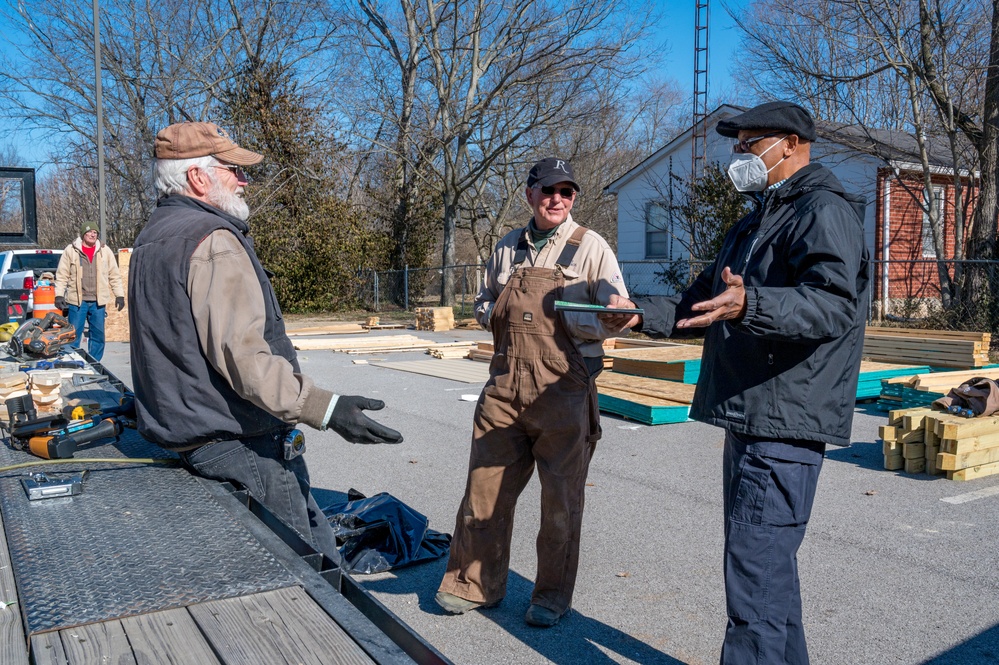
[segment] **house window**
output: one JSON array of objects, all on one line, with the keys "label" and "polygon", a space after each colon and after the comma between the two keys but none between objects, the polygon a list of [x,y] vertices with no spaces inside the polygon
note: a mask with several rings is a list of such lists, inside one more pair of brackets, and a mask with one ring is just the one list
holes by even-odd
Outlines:
[{"label": "house window", "polygon": [[[935,257],[936,253],[934,249],[932,230],[930,222],[930,215],[924,209],[922,219],[922,257]],[[937,186],[932,188],[932,195],[933,199],[932,204],[935,211],[938,222],[943,228],[944,212],[944,187]],[[924,202],[926,199],[926,193],[924,190]]]},{"label": "house window", "polygon": [[673,260],[672,251],[673,223],[665,207],[657,203],[648,203],[646,210],[646,258],[650,258]]}]

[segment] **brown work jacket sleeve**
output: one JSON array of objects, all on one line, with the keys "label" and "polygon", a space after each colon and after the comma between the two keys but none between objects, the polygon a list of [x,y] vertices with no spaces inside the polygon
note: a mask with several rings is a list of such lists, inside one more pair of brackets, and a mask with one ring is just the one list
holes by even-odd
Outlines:
[{"label": "brown work jacket sleeve", "polygon": [[273,354],[264,338],[265,316],[264,296],[249,257],[242,245],[228,230],[217,230],[204,239],[192,255],[187,287],[202,351],[212,367],[222,375],[239,395],[283,421],[290,423],[302,422],[321,430],[326,423],[322,422],[334,397],[332,393],[317,387],[309,377],[295,372],[290,362],[284,358]]}]

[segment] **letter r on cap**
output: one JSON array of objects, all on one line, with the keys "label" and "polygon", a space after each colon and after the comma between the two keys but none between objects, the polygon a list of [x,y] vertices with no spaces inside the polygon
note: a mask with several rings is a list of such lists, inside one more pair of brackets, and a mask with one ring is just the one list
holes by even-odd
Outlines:
[{"label": "letter r on cap", "polygon": [[562,160],[556,160],[556,164],[555,168],[561,170],[565,173],[567,173],[566,168],[565,170],[564,163],[566,163]]}]

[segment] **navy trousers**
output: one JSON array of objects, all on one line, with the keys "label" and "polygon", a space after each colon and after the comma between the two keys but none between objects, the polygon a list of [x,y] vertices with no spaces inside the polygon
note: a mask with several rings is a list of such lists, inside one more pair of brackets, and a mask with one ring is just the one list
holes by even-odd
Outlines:
[{"label": "navy trousers", "polygon": [[725,516],[724,566],[728,621],[721,657],[721,665],[805,665],[809,664],[802,621],[802,610],[796,555],[805,533],[824,456],[824,444],[815,442],[765,439],[726,432],[723,475]]},{"label": "navy trousers", "polygon": [[217,480],[233,482],[244,488],[272,513],[297,531],[315,550],[324,554],[339,565],[340,559],[333,530],[312,495],[308,470],[303,455],[286,461],[283,452],[283,431],[239,440],[228,440],[207,444],[191,451],[179,453],[182,459],[188,467],[201,476]]}]

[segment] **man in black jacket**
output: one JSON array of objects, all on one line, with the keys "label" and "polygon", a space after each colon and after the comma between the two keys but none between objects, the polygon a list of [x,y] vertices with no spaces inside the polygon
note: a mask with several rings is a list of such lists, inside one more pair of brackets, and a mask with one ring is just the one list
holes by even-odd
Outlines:
[{"label": "man in black jacket", "polygon": [[847,193],[829,169],[810,162],[810,145],[817,137],[809,112],[790,102],[770,102],[717,124],[719,134],[737,139],[729,174],[736,188],[752,196],[756,207],[728,232],[715,263],[702,272],[685,292],[677,296],[629,300],[611,296],[611,307],[644,307],[644,316],[603,315],[613,326],[634,328],[656,337],[705,337],[703,359],[690,417],[725,428],[723,490],[726,523],[724,562],[728,623],[721,659],[722,664],[807,664],[796,556],[808,522],[826,444],[849,445],[868,301],[869,263],[863,228],[865,203]]}]

